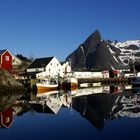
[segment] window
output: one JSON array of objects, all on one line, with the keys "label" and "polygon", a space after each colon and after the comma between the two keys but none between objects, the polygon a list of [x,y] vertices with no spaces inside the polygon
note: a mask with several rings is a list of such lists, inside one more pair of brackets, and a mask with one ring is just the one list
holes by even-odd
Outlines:
[{"label": "window", "polygon": [[9,61],[9,56],[5,56],[5,61]]},{"label": "window", "polygon": [[10,121],[10,117],[6,117],[6,123],[9,123]]},{"label": "window", "polygon": [[39,68],[36,68],[35,71],[38,72],[39,72]]}]

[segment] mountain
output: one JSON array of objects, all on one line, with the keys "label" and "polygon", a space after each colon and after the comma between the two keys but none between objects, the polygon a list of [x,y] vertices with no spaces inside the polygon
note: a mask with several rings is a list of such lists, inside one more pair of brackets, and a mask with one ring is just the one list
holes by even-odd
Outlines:
[{"label": "mountain", "polygon": [[[138,68],[140,64],[140,40],[127,40],[129,41],[121,42],[114,42],[116,41],[109,42],[111,50],[112,52],[113,50],[114,58],[115,56],[117,60],[121,63],[126,66],[127,65],[129,65],[134,64],[136,69],[140,69]],[[118,52],[115,52],[117,51],[113,49],[117,49]]]},{"label": "mountain", "polygon": [[84,69],[93,70],[100,70],[119,69],[127,69],[129,68],[129,64],[134,62],[135,59],[138,62],[140,59],[140,40],[131,41],[121,42],[106,40],[102,40],[101,36],[98,30],[97,30],[89,36],[81,45],[66,58],[66,61],[71,61],[72,68],[75,70],[80,70]]}]

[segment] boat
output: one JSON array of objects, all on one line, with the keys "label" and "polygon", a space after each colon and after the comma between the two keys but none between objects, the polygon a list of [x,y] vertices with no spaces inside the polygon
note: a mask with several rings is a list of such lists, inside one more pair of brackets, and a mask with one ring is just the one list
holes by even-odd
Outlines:
[{"label": "boat", "polygon": [[43,97],[50,96],[52,94],[58,94],[60,92],[57,90],[50,90],[52,91],[41,92],[37,92],[36,97]]},{"label": "boat", "polygon": [[41,79],[40,82],[36,83],[37,93],[41,93],[46,92],[53,91],[58,89],[58,84],[57,80],[48,78],[44,78],[46,79]]},{"label": "boat", "polygon": [[67,77],[67,79],[66,77],[62,83],[62,88],[66,90],[73,90],[78,88],[78,82],[77,78],[71,77]]}]

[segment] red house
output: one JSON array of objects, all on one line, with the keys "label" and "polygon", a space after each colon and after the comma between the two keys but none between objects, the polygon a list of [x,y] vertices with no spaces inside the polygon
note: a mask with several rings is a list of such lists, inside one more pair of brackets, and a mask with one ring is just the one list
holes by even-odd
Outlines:
[{"label": "red house", "polygon": [[8,71],[12,70],[12,57],[11,53],[7,50],[0,50],[0,68],[6,69]]}]

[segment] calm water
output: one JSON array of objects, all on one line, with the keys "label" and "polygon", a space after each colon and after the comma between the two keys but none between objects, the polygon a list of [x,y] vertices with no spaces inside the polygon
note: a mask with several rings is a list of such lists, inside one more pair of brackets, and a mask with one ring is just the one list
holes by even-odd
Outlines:
[{"label": "calm water", "polygon": [[83,89],[79,89],[71,92],[69,91],[54,92],[38,94],[31,93],[23,96],[19,93],[12,93],[0,94],[0,110],[1,120],[0,127],[1,125],[0,132],[1,140],[10,140],[8,139],[17,140],[21,139],[24,140],[30,139],[35,140],[41,139],[40,140],[66,139],[97,140],[105,139],[110,140],[118,139],[135,140],[139,140],[140,122],[140,95],[137,90],[133,90],[129,87],[122,86],[124,87],[113,86],[109,87],[100,87]]}]

